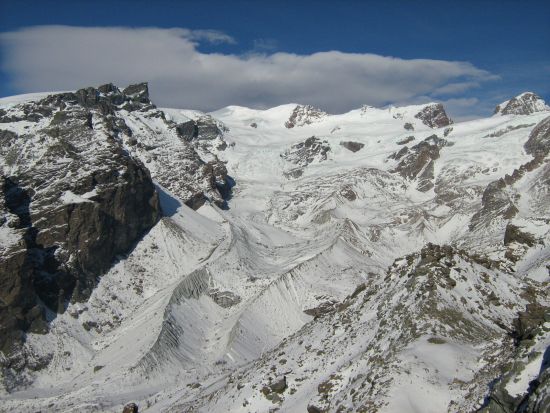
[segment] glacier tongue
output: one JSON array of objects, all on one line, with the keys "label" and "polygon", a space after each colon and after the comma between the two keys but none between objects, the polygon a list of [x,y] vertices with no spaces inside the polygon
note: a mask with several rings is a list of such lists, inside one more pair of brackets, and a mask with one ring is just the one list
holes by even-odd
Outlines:
[{"label": "glacier tongue", "polygon": [[[127,154],[144,165],[155,183],[163,217],[132,249],[118,256],[86,300],[69,303],[66,311],[50,321],[48,334],[28,333],[24,346],[29,358],[50,360],[38,370],[3,364],[3,383],[0,411],[122,411],[122,405],[134,400],[144,411],[262,412],[266,411],[467,412],[505,402],[512,412],[526,395],[529,403],[539,402],[528,384],[536,377],[546,387],[543,361],[549,345],[550,215],[548,109],[452,124],[440,106],[428,105],[384,109],[366,108],[334,116],[308,106],[286,105],[264,111],[232,106],[209,114],[189,110],[159,109],[149,103],[143,84],[123,91],[131,100],[118,101],[120,90],[107,84],[100,93],[116,102],[111,123],[119,131],[116,139]],[[44,95],[0,101],[0,133],[21,135],[27,126],[37,133],[54,119],[55,112],[30,121],[23,102],[43,100]],[[60,192],[61,204],[92,204],[94,192]],[[95,139],[107,139],[109,129],[93,113]],[[1,225],[1,246],[15,242],[11,226]],[[340,143],[353,143],[354,152]]]}]

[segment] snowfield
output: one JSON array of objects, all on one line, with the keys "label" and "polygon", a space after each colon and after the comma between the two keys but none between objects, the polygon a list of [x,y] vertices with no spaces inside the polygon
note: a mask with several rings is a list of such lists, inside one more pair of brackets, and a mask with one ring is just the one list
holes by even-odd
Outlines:
[{"label": "snowfield", "polygon": [[[527,394],[530,382],[543,372],[550,342],[550,317],[518,351],[513,322],[528,304],[550,306],[550,160],[548,153],[519,175],[513,173],[535,158],[523,148],[536,125],[550,116],[550,108],[536,101],[532,113],[522,115],[497,113],[493,117],[432,128],[415,115],[430,105],[379,108],[365,107],[338,116],[293,104],[262,110],[232,106],[207,114],[192,110],[160,109],[173,125],[205,119],[218,127],[219,135],[184,142],[164,119],[138,111],[119,111],[132,134],[121,134],[125,150],[148,168],[157,187],[164,217],[125,255],[119,257],[85,302],[70,304],[65,313],[52,317],[49,334],[28,333],[25,346],[37,357],[52,358],[45,368],[16,373],[22,386],[0,388],[0,412],[121,412],[125,403],[136,402],[142,412],[367,412],[402,413],[472,412],[488,404],[490,387],[507,375],[515,375],[502,385],[515,398]],[[194,167],[188,151],[192,146],[202,161],[220,160],[235,183],[225,205],[208,201],[194,210],[186,205],[188,171]],[[69,191],[61,194],[57,202],[65,204],[94,202],[95,193],[76,194]],[[45,97],[39,94],[0,99],[0,109],[16,110],[16,104]],[[21,133],[33,122],[0,123],[0,129]],[[515,227],[534,238],[530,246],[519,237],[504,239]],[[0,242],[5,245],[15,242],[9,228],[1,227]],[[490,193],[487,187],[508,175],[505,183]],[[516,374],[509,368],[511,362],[525,364]],[[4,163],[3,173],[9,175],[12,168]],[[214,201],[212,188],[203,187]]]}]

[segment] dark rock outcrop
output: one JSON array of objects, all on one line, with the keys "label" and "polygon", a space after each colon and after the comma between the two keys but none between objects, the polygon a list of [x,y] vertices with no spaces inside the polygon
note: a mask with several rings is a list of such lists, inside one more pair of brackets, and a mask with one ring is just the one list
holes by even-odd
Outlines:
[{"label": "dark rock outcrop", "polygon": [[522,124],[518,125],[510,125],[508,126],[504,129],[498,130],[487,135],[483,136],[483,138],[491,138],[503,136],[505,134],[509,132],[523,128],[529,127],[534,125],[536,124]]},{"label": "dark rock outcrop", "polygon": [[298,105],[294,109],[289,118],[285,123],[285,127],[289,129],[293,128],[297,126],[301,126],[308,125],[321,119],[327,115],[327,113],[319,109],[309,105]]},{"label": "dark rock outcrop", "polygon": [[129,403],[124,406],[123,411],[122,413],[138,413],[139,411],[138,405],[134,403]]},{"label": "dark rock outcrop", "polygon": [[482,208],[472,218],[470,226],[471,231],[475,227],[483,223],[487,225],[491,220],[497,217],[501,217],[505,219],[511,219],[517,214],[518,210],[510,196],[506,190],[506,183],[503,178],[488,184],[483,193],[482,200]]},{"label": "dark rock outcrop", "polygon": [[550,116],[539,122],[531,132],[527,141],[524,145],[526,152],[536,157],[543,157],[550,153]]},{"label": "dark rock outcrop", "polygon": [[190,120],[176,125],[176,131],[179,136],[186,141],[190,141],[198,137],[198,129],[197,122],[193,121],[194,120]]},{"label": "dark rock outcrop", "polygon": [[550,110],[543,99],[534,93],[530,92],[526,92],[496,106],[494,113],[497,114],[499,113],[503,115],[527,115],[546,110]]},{"label": "dark rock outcrop", "polygon": [[529,233],[523,231],[518,227],[510,223],[508,223],[505,230],[504,239],[504,245],[508,245],[515,242],[516,243],[523,244],[529,246],[533,246],[535,243],[535,239],[533,235]]},{"label": "dark rock outcrop", "polygon": [[352,152],[357,152],[363,148],[365,144],[361,143],[352,141],[343,141],[339,143],[341,144],[340,145],[349,150]]},{"label": "dark rock outcrop", "polygon": [[274,392],[281,394],[287,389],[287,384],[286,375],[278,380],[275,381],[269,385],[269,387],[273,393]]},{"label": "dark rock outcrop", "polygon": [[129,86],[123,90],[123,94],[129,97],[133,100],[142,103],[149,103],[149,98],[148,83],[140,83],[138,84],[134,84]]},{"label": "dark rock outcrop", "polygon": [[528,304],[525,310],[518,313],[518,317],[514,321],[512,334],[515,341],[516,349],[503,375],[493,383],[483,406],[478,412],[483,413],[550,413],[550,350],[548,346],[543,354],[541,365],[537,377],[529,383],[523,394],[511,395],[506,387],[512,382],[517,382],[529,359],[530,349],[533,345],[535,337],[544,334],[543,324],[550,320],[550,308],[536,304]]},{"label": "dark rock outcrop", "polygon": [[[531,132],[527,141],[524,146],[527,153],[532,155],[533,159],[514,170],[512,174],[490,183],[483,192],[482,201],[482,208],[473,215],[470,225],[470,231],[481,224],[487,225],[492,220],[498,218],[508,220],[514,217],[518,212],[512,192],[511,187],[527,173],[531,172],[543,165],[545,156],[550,152],[550,117],[547,117],[537,124]],[[508,239],[513,235],[513,227],[507,227]],[[527,241],[524,237],[523,241]]]},{"label": "dark rock outcrop", "polygon": [[316,307],[309,309],[304,310],[304,313],[308,315],[312,316],[316,318],[321,316],[335,312],[337,309],[337,301],[332,300],[330,301],[326,301],[321,303]]},{"label": "dark rock outcrop", "polygon": [[221,136],[223,132],[228,130],[225,126],[207,114],[195,120],[191,120],[176,125],[176,130],[179,136],[186,141],[201,140],[213,140]]},{"label": "dark rock outcrop", "polygon": [[416,138],[413,136],[409,136],[397,142],[398,145],[404,145],[413,141]]},{"label": "dark rock outcrop", "polygon": [[[48,329],[45,313],[53,314],[63,312],[69,301],[82,301],[87,299],[103,273],[109,269],[117,255],[127,253],[138,239],[159,220],[160,212],[158,196],[148,171],[138,159],[132,157],[125,151],[119,138],[126,126],[123,120],[115,115],[116,105],[138,99],[143,107],[152,107],[148,100],[146,84],[142,84],[133,91],[133,96],[124,95],[113,85],[82,89],[76,92],[48,96],[40,101],[22,104],[17,109],[28,117],[50,115],[50,123],[24,136],[2,130],[0,155],[10,167],[2,172],[0,213],[4,218],[2,224],[12,235],[10,243],[4,244],[0,259],[0,349],[5,357],[4,368],[22,367],[25,363],[19,350],[24,341],[26,332],[45,333]],[[25,154],[10,158],[14,147]]]},{"label": "dark rock outcrop", "polygon": [[328,153],[331,149],[327,141],[323,141],[312,135],[311,137],[302,142],[292,145],[290,149],[280,156],[288,161],[301,167],[305,167],[315,161],[319,162],[327,160]]},{"label": "dark rock outcrop", "polygon": [[545,321],[550,321],[550,308],[537,304],[528,304],[525,310],[518,313],[518,317],[514,321],[514,338],[518,344],[524,340],[531,340],[536,336],[541,325],[545,323]]},{"label": "dark rock outcrop", "polygon": [[415,116],[415,118],[420,119],[423,123],[431,128],[438,128],[448,126],[452,124],[452,120],[448,117],[442,104],[438,103],[436,104],[431,104],[426,106],[419,112]]},{"label": "dark rock outcrop", "polygon": [[217,289],[211,289],[208,291],[208,295],[215,303],[224,308],[229,308],[235,306],[241,302],[241,297],[238,295],[230,291],[221,291]]},{"label": "dark rock outcrop", "polygon": [[450,144],[447,141],[434,135],[432,135],[411,148],[410,150],[405,146],[398,152],[390,156],[391,159],[401,160],[393,171],[398,173],[405,178],[410,179],[418,179],[418,189],[423,192],[427,191],[433,187],[434,169],[434,161],[440,157],[440,149]]}]

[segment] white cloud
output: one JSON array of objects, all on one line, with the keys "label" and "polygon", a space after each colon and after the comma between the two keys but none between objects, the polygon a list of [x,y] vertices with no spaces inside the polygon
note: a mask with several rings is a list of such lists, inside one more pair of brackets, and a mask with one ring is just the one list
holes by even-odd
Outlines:
[{"label": "white cloud", "polygon": [[235,44],[236,42],[234,38],[222,32],[215,30],[199,30],[177,29],[181,32],[181,36],[194,40],[199,41],[204,40],[210,43],[217,44],[224,43],[231,44]]},{"label": "white cloud", "polygon": [[450,95],[464,92],[471,89],[480,87],[480,83],[475,81],[468,81],[464,82],[451,83],[447,84],[434,90],[432,94],[436,96]]},{"label": "white cloud", "polygon": [[359,54],[330,51],[304,55],[285,53],[257,54],[251,53],[237,54],[204,53],[197,49],[199,42],[221,43],[235,43],[233,38],[221,32],[208,30],[196,31],[178,28],[171,29],[149,28],[39,26],[0,34],[0,42],[5,58],[2,63],[3,69],[9,73],[16,88],[23,92],[73,89],[110,82],[123,86],[134,82],[149,81],[152,98],[159,106],[185,107],[212,110],[231,104],[255,107],[269,107],[284,103],[295,102],[313,104],[332,112],[341,112],[366,104],[379,106],[394,102],[412,102],[423,96],[441,93],[448,95],[464,91],[495,76],[466,62],[419,59],[403,59],[372,54]]}]

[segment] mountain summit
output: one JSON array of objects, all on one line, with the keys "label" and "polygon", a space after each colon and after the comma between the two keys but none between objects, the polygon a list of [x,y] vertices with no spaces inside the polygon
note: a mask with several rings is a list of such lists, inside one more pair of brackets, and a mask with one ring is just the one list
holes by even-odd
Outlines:
[{"label": "mountain summit", "polygon": [[543,99],[534,93],[530,92],[525,92],[517,96],[496,106],[494,114],[509,115],[528,115],[537,112],[546,111],[550,110],[550,108]]}]

